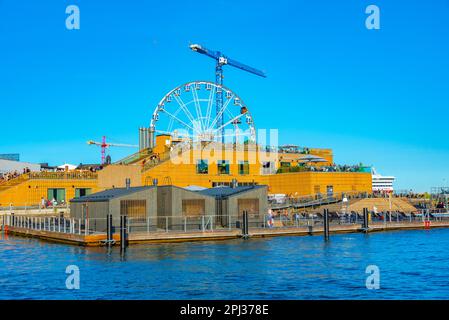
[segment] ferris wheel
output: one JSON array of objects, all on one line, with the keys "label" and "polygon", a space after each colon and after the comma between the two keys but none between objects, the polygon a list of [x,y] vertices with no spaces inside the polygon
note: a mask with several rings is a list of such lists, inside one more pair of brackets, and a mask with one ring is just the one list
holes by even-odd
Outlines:
[{"label": "ferris wheel", "polygon": [[[150,125],[150,129],[157,134],[163,134],[170,135],[175,138],[186,139],[194,141],[219,141],[240,143],[249,142],[255,142],[256,138],[254,122],[252,117],[247,107],[239,96],[228,88],[216,84],[208,81],[191,81],[175,88],[166,94],[159,102],[153,113]],[[221,107],[217,109],[216,100],[216,95],[221,95],[223,99]]]}]

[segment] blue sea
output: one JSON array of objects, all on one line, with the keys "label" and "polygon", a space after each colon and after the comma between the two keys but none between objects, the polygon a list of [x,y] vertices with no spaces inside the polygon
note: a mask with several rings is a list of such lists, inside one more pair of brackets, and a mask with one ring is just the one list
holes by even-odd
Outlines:
[{"label": "blue sea", "polygon": [[[119,248],[86,248],[45,242],[34,239],[0,235],[0,299],[326,299],[449,299],[449,229],[434,229],[432,230],[404,231],[381,233],[332,235],[329,242],[324,242],[322,236],[288,237],[170,244],[132,245],[122,254]],[[79,268],[79,289],[68,290],[66,286],[66,267],[73,264]],[[366,279],[371,275],[365,272],[368,265],[378,266],[379,272],[379,289],[366,289]]]}]

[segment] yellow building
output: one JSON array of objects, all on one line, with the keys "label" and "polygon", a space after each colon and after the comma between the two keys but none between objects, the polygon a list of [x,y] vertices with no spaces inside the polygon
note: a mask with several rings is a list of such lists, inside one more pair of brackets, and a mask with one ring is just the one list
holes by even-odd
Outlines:
[{"label": "yellow building", "polygon": [[[49,173],[45,172],[34,172],[22,175],[9,181],[0,182],[0,206],[15,206],[36,205],[40,203],[42,198],[51,199],[55,198],[58,202],[67,201],[74,197],[111,188],[125,187],[125,179],[131,179],[131,186],[150,185],[156,182],[160,185],[167,185],[171,184],[182,187],[192,185],[209,187],[236,182],[241,185],[254,184],[268,185],[268,192],[274,194],[284,194],[294,196],[310,196],[343,192],[372,192],[371,172],[361,167],[335,167],[331,149],[301,148],[293,145],[277,147],[263,147],[255,143],[257,140],[254,120],[247,106],[237,94],[226,87],[205,81],[193,81],[177,87],[166,94],[157,105],[153,113],[149,128],[139,128],[139,143],[141,151],[131,155],[113,165],[109,165],[99,172],[73,171]],[[216,114],[216,101],[217,94],[222,96],[222,105]],[[235,143],[219,143],[210,141],[225,141],[227,136]]]},{"label": "yellow building", "polygon": [[98,191],[98,178],[96,173],[80,171],[72,171],[68,172],[32,172],[25,174],[6,182],[0,183],[0,207],[6,207],[11,205],[16,206],[29,206],[41,204],[41,198],[52,200],[53,198],[60,203],[65,202],[75,197],[89,194]]},{"label": "yellow building", "polygon": [[[309,149],[305,152],[289,152],[274,150],[268,150],[255,144],[224,144],[212,142],[173,141],[169,135],[158,135],[152,152],[144,151],[131,156],[117,164],[110,165],[96,173],[85,171],[53,172],[31,172],[0,185],[0,206],[26,206],[39,204],[42,198],[68,201],[74,197],[116,187],[124,187],[126,178],[131,179],[131,186],[150,185],[156,182],[160,185],[174,185],[182,187],[192,185],[204,187],[211,187],[224,184],[229,185],[235,180],[240,185],[259,184],[268,185],[268,192],[272,194],[284,194],[292,196],[300,196],[346,192],[371,192],[371,172],[328,172],[319,169],[333,165],[333,158],[331,149]],[[306,157],[321,158],[319,163],[300,163]],[[314,167],[317,171],[311,171]]]}]

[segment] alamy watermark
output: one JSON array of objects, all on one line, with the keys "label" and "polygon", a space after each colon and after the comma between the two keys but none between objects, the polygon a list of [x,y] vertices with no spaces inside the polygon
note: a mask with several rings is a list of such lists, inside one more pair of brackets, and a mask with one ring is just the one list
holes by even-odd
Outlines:
[{"label": "alamy watermark", "polygon": [[370,15],[366,18],[365,23],[365,25],[368,30],[379,30],[380,28],[380,10],[378,6],[374,5],[370,5],[366,7],[365,13]]},{"label": "alamy watermark", "polygon": [[380,270],[378,266],[376,265],[368,265],[365,270],[365,273],[370,275],[366,278],[366,280],[365,284],[367,289],[372,290],[376,290],[380,289]]},{"label": "alamy watermark", "polygon": [[70,290],[76,290],[80,289],[80,270],[78,266],[76,265],[68,265],[66,268],[65,273],[68,274],[68,275],[65,282],[66,288]]},{"label": "alamy watermark", "polygon": [[69,5],[68,7],[67,5],[65,12],[68,16],[66,17],[65,24],[67,29],[70,30],[79,30],[80,28],[80,10],[78,6],[76,5]]}]

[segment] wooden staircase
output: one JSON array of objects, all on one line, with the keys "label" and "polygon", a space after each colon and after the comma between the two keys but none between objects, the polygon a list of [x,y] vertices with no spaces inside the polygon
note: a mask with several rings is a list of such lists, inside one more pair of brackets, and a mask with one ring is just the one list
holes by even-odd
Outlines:
[{"label": "wooden staircase", "polygon": [[25,181],[29,180],[29,174],[23,174],[19,176],[10,180],[0,183],[0,193],[10,188],[18,185]]}]

